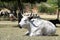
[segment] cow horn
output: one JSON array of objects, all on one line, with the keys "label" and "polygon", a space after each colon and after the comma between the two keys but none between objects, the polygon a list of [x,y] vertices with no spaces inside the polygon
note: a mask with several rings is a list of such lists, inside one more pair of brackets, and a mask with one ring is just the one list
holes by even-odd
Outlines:
[{"label": "cow horn", "polygon": [[32,13],[29,15],[32,16]]}]

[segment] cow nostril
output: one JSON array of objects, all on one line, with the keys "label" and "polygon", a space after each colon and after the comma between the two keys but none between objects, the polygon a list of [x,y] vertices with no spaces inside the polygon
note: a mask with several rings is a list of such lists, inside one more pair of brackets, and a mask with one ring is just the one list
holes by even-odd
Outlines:
[{"label": "cow nostril", "polygon": [[18,24],[19,28],[23,28],[19,25]]}]

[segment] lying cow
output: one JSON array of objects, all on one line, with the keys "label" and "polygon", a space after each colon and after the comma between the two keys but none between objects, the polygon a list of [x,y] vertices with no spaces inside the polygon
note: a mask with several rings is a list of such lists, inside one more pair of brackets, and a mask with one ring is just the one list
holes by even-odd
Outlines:
[{"label": "lying cow", "polygon": [[27,16],[23,16],[23,17],[20,22],[20,24],[19,22],[20,27],[26,28],[28,31],[24,34],[29,34],[29,36],[45,36],[54,35],[56,31],[56,28],[54,24],[48,21],[40,19],[41,18],[37,18],[29,19],[31,18]]}]

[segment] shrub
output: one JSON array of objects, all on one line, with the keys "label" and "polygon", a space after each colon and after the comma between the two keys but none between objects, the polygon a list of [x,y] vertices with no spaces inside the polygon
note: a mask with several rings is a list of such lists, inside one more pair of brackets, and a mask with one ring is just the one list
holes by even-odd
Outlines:
[{"label": "shrub", "polygon": [[38,9],[40,13],[41,12],[44,13],[53,14],[56,10],[56,8],[54,7],[46,7],[45,5],[41,5],[41,7],[40,5]]}]

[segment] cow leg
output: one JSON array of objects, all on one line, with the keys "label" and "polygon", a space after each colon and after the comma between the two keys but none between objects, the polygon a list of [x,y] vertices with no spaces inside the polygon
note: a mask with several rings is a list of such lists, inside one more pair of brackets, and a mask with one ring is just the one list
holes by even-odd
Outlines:
[{"label": "cow leg", "polygon": [[29,31],[28,30],[25,34],[25,35],[29,35]]},{"label": "cow leg", "polygon": [[33,36],[33,32],[32,34],[31,32],[29,36]]},{"label": "cow leg", "polygon": [[36,29],[32,30],[31,31],[29,35],[30,36],[35,36],[35,32],[34,34],[35,30]]}]

